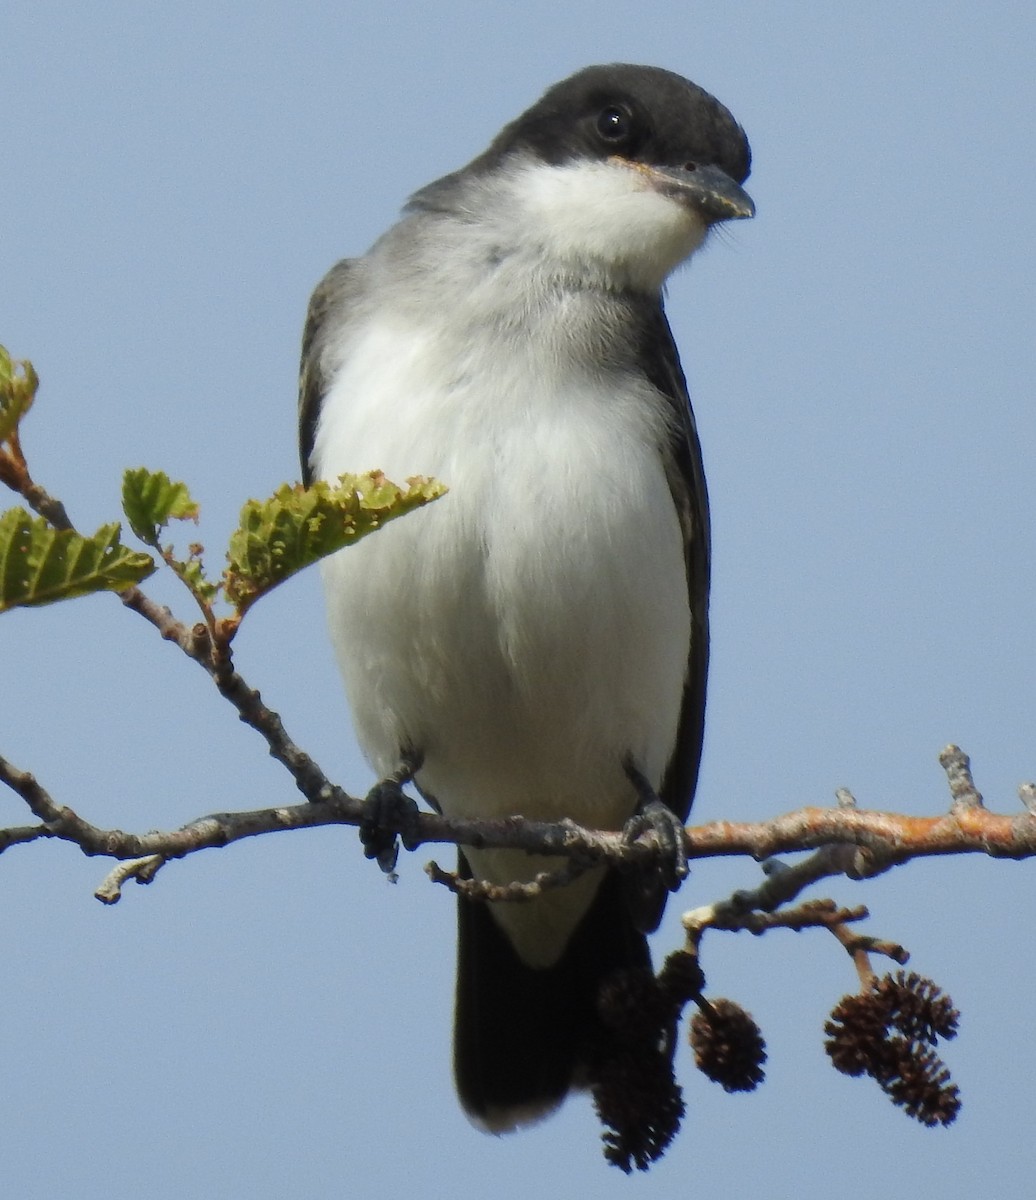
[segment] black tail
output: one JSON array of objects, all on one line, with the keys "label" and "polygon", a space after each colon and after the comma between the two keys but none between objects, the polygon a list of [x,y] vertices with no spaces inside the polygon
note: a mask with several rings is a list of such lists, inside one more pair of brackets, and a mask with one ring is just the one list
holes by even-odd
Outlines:
[{"label": "black tail", "polygon": [[[585,1067],[594,1045],[599,1045],[598,993],[604,980],[618,969],[651,967],[646,938],[632,924],[618,876],[609,871],[557,965],[544,969],[529,968],[520,960],[484,903],[458,899],[458,958],[453,1065],[460,1098],[470,1116],[489,1131],[502,1132],[540,1118],[555,1108],[572,1088],[584,1083]],[[469,866],[461,853],[460,873],[470,878]]]}]

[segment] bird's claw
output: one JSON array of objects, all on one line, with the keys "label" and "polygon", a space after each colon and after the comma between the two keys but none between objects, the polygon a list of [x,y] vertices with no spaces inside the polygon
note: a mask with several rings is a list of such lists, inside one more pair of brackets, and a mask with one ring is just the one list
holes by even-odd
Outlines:
[{"label": "bird's claw", "polygon": [[659,867],[663,882],[669,891],[675,891],[686,878],[689,872],[683,825],[678,816],[661,801],[655,798],[643,806],[625,825],[622,832],[623,839],[628,845],[633,843],[646,833],[653,834],[660,848]]},{"label": "bird's claw", "polygon": [[417,803],[402,790],[413,777],[413,769],[409,766],[379,782],[373,787],[364,800],[364,811],[359,826],[359,834],[366,858],[376,860],[380,870],[394,879],[400,845],[409,850],[419,844],[413,828],[419,812]]},{"label": "bird's claw", "polygon": [[640,800],[637,811],[626,823],[622,832],[624,842],[631,845],[647,832],[653,834],[660,849],[659,868],[661,879],[668,891],[676,891],[689,873],[683,824],[678,815],[659,799],[650,782],[632,762],[626,762],[626,774],[637,790]]}]

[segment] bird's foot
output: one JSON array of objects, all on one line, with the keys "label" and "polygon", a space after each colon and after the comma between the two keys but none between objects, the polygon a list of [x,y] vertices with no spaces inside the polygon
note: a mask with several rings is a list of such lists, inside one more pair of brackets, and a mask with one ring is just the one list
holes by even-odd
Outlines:
[{"label": "bird's foot", "polygon": [[659,869],[661,880],[667,890],[675,891],[686,878],[689,872],[683,824],[679,817],[660,799],[645,776],[631,762],[626,764],[626,773],[636,789],[640,799],[637,811],[626,823],[622,832],[623,840],[630,845],[646,833],[653,833],[661,850]]},{"label": "bird's foot", "polygon": [[414,830],[419,811],[416,801],[406,794],[403,789],[412,780],[420,764],[418,756],[409,753],[403,759],[399,768],[374,786],[364,800],[364,813],[359,826],[360,839],[366,858],[376,860],[380,869],[394,881],[400,843],[406,849],[414,849],[419,843]]}]

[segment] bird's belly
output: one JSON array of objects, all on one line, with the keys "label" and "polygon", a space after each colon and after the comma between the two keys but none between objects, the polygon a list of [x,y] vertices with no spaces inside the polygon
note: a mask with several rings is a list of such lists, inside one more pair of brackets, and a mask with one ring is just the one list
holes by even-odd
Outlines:
[{"label": "bird's belly", "polygon": [[[592,827],[619,829],[638,801],[623,766],[630,759],[657,787],[675,743],[690,636],[690,617],[680,528],[651,426],[631,403],[604,408],[596,396],[565,396],[530,411],[484,413],[462,404],[455,422],[425,419],[442,397],[414,404],[406,425],[384,426],[350,418],[344,405],[328,449],[347,443],[351,458],[326,453],[319,463],[321,475],[378,467],[397,480],[416,473],[437,475],[450,489],[446,496],[324,562],[330,625],[361,744],[380,775],[393,770],[407,747],[424,756],[418,782],[447,815],[492,817],[515,814],[550,820],[567,817]],[[551,949],[539,924],[559,924],[547,906],[493,906],[521,953],[522,925],[533,955],[560,953],[574,919],[585,909],[597,884],[592,880],[556,902],[568,911]],[[474,871],[499,883],[528,877],[550,863],[517,853],[471,852]]]}]

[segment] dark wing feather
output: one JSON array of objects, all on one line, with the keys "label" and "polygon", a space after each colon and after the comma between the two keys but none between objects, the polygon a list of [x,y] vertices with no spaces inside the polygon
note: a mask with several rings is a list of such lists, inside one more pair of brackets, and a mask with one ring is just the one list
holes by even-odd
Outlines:
[{"label": "dark wing feather", "polygon": [[359,260],[345,259],[336,264],[316,287],[310,300],[303,332],[299,382],[299,447],[303,481],[307,486],[313,482],[314,474],[311,460],[322,399],[328,387],[326,356],[329,332],[333,328],[337,336],[342,333],[348,321],[350,309],[358,294],[360,281],[356,267]]},{"label": "dark wing feather", "polygon": [[688,817],[697,781],[702,749],[709,648],[708,607],[711,550],[708,498],[700,445],[686,383],[668,321],[660,305],[652,304],[644,316],[639,365],[653,386],[671,403],[671,435],[663,450],[668,481],[683,533],[685,563],[691,620],[691,640],[676,744],[660,788],[660,797],[683,821]]},{"label": "dark wing feather", "polygon": [[[702,751],[709,649],[708,606],[710,571],[710,533],[707,491],[700,446],[686,383],[669,325],[661,305],[646,298],[638,304],[636,318],[638,367],[669,404],[669,435],[661,448],[671,495],[682,529],[687,589],[691,620],[691,637],[676,741],[659,789],[659,798],[685,823],[695,793]],[[627,887],[627,901],[637,926],[647,933],[658,927],[668,893],[661,880],[653,885],[642,880]]]}]

